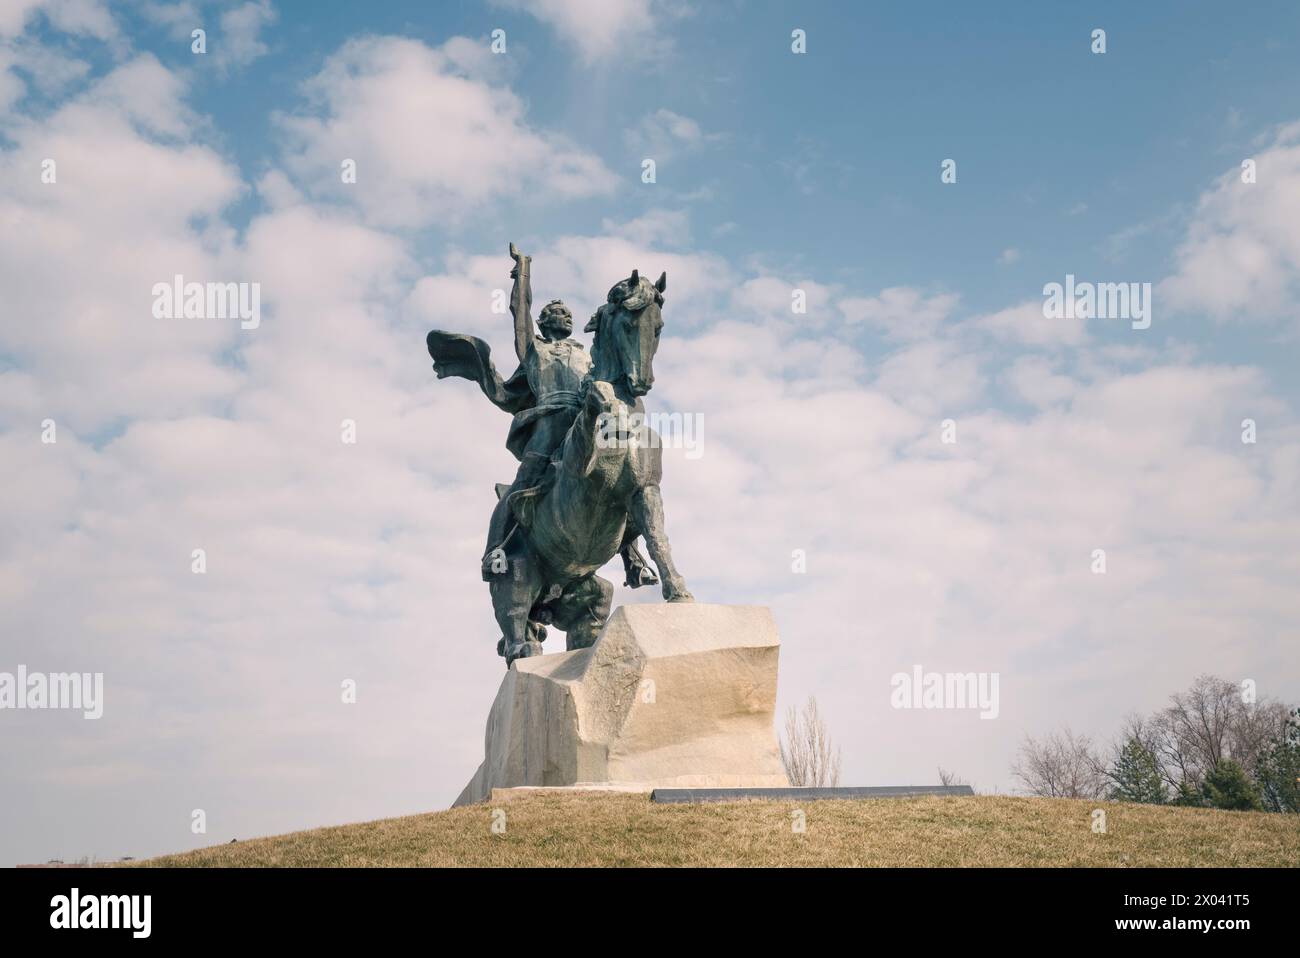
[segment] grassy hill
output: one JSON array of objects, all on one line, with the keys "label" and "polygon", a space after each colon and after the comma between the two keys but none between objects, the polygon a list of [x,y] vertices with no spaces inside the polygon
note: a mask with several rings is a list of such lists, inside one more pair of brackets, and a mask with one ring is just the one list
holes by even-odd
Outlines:
[{"label": "grassy hill", "polygon": [[[694,805],[655,805],[643,794],[571,793],[521,793],[484,805],[237,842],[139,862],[143,866],[785,866],[1300,866],[1300,816],[1051,799],[988,796],[804,803],[807,830],[799,835],[792,830],[794,802],[758,801]],[[1099,807],[1106,811],[1106,833],[1092,832],[1092,811]],[[491,832],[494,808],[505,812],[505,834]]]}]

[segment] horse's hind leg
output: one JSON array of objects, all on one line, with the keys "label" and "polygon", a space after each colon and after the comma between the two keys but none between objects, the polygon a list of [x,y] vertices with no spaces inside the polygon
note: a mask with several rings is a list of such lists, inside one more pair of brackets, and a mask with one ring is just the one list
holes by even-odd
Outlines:
[{"label": "horse's hind leg", "polygon": [[534,632],[530,631],[529,614],[542,588],[536,561],[527,551],[510,559],[508,573],[495,578],[489,585],[496,619],[502,631],[502,639],[498,647],[498,653],[505,657],[507,669],[516,658],[542,654],[543,649]]},{"label": "horse's hind leg", "polygon": [[566,632],[566,650],[586,648],[594,644],[609,615],[612,606],[613,584],[601,577],[593,574],[571,585],[552,606],[555,626]]}]

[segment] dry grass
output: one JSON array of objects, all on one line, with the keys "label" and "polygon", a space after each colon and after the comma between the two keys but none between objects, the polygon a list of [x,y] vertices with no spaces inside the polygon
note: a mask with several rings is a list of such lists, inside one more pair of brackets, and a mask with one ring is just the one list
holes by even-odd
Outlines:
[{"label": "dry grass", "polygon": [[[519,796],[498,803],[251,840],[152,859],[137,865],[174,867],[435,866],[536,867],[581,866],[1300,866],[1300,816],[1105,803],[1107,833],[1092,832],[1093,801],[984,796],[980,797],[806,802],[806,832],[792,832],[792,802],[758,801],[694,805],[657,805],[638,794],[543,793]],[[491,833],[492,808],[506,811],[505,834]]]}]

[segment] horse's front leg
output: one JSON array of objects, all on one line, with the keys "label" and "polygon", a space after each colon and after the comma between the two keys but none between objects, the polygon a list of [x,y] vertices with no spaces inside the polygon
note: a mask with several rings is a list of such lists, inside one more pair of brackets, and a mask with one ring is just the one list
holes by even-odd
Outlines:
[{"label": "horse's front leg", "polygon": [[687,588],[684,580],[674,566],[665,527],[660,487],[655,484],[642,487],[633,495],[630,505],[630,510],[645,539],[651,558],[658,570],[664,598],[669,602],[693,601],[693,597]]},{"label": "horse's front leg", "polygon": [[497,621],[502,631],[502,639],[498,647],[499,654],[505,657],[507,669],[515,659],[544,653],[542,645],[529,623],[529,614],[542,589],[537,563],[529,548],[509,559],[509,574],[495,577],[489,586]]}]

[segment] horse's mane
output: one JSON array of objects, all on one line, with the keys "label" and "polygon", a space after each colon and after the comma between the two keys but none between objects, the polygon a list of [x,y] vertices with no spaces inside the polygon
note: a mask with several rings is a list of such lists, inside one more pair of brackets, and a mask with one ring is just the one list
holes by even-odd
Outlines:
[{"label": "horse's mane", "polygon": [[610,307],[608,303],[598,308],[584,328],[584,332],[590,332],[594,333],[591,351],[593,365],[592,374],[593,378],[599,381],[607,381],[610,374],[610,366],[615,360],[608,346],[608,338],[601,335],[606,323]]},{"label": "horse's mane", "polygon": [[606,304],[598,308],[584,328],[584,332],[590,332],[594,334],[591,352],[593,363],[593,378],[600,381],[613,382],[621,372],[616,354],[610,347],[609,337],[602,334],[608,323],[621,310],[635,313],[656,301],[662,304],[662,294],[652,282],[643,277],[639,277],[635,285],[630,278],[619,281],[609,291]]}]

